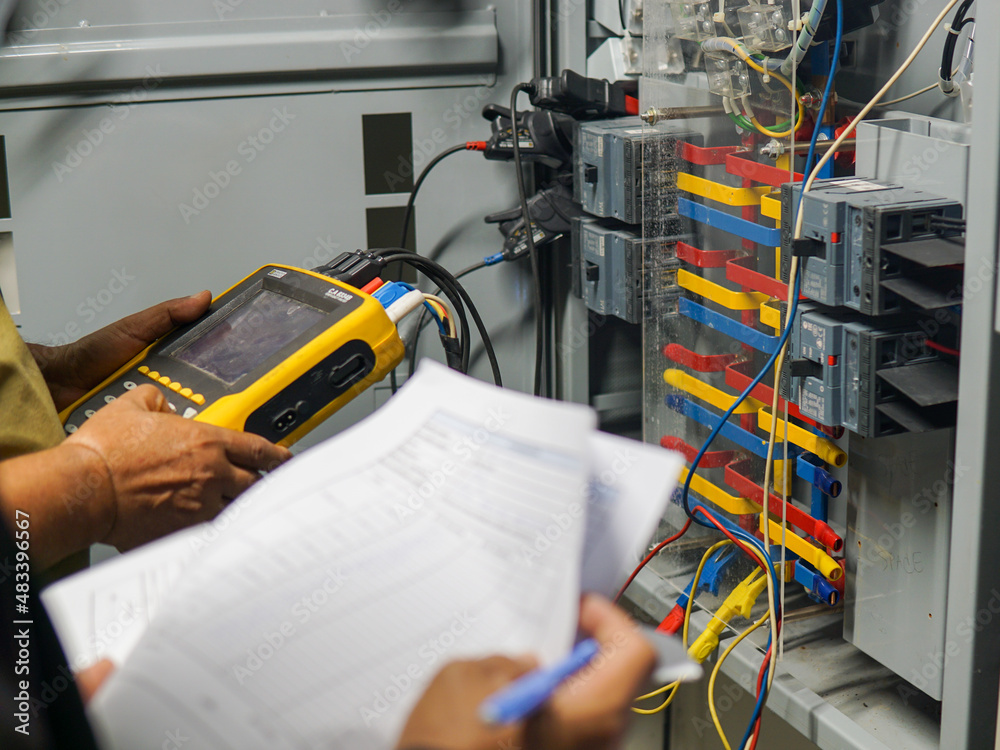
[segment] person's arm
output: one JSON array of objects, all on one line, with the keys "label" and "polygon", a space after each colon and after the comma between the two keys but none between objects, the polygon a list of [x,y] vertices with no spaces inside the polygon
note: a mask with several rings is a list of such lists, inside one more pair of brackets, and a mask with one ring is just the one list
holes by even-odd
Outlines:
[{"label": "person's arm", "polygon": [[29,350],[40,368],[58,412],[83,397],[119,368],[155,341],[177,327],[198,319],[207,311],[211,303],[211,295],[207,290],[191,296],[170,300],[123,319],[68,345],[56,347],[28,344]]},{"label": "person's arm", "polygon": [[434,679],[412,712],[397,744],[397,750],[494,750],[498,747],[518,747],[527,750],[604,750],[616,747],[627,727],[631,703],[655,667],[656,653],[628,616],[609,602],[599,597],[588,595],[581,602],[580,633],[595,638],[601,646],[601,658],[563,685],[543,709],[525,723],[499,728],[486,726],[478,717],[479,706],[488,696],[532,667],[531,659],[514,660],[498,657],[472,662],[456,662],[445,667]]},{"label": "person's arm", "polygon": [[19,511],[30,514],[32,564],[44,568],[99,541],[127,550],[187,526],[210,519],[259,478],[259,470],[271,470],[291,456],[290,452],[256,435],[238,432],[184,419],[171,413],[164,396],[151,384],[129,392],[102,409],[57,448],[0,462],[0,508],[12,526]]}]

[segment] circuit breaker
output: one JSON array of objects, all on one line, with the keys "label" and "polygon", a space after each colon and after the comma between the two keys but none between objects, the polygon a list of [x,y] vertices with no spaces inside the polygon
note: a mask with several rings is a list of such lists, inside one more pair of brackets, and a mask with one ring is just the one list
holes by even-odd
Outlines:
[{"label": "circuit breaker", "polygon": [[[962,275],[953,268],[964,260],[961,245],[947,242],[950,236],[962,234],[956,227],[964,215],[962,204],[922,191],[870,180],[844,179],[819,182],[802,201],[803,237],[795,251],[803,256],[802,292],[807,298],[831,307],[843,306],[871,316],[885,315],[906,309],[942,307],[949,287],[953,288]],[[783,188],[783,276],[787,279],[791,248],[792,221],[801,190],[790,183]]]},{"label": "circuit breaker", "polygon": [[[657,298],[674,300],[678,297],[677,274],[680,264],[676,254],[677,243],[691,238],[687,235],[677,235],[645,241],[630,227],[613,220],[581,217],[573,220],[572,244],[574,287],[589,309],[603,315],[611,315],[633,324],[641,323],[643,302],[644,290],[656,289]],[[646,274],[657,274],[656,284],[643,284],[644,266]],[[680,231],[681,221],[678,216],[674,229]]]},{"label": "circuit breaker", "polygon": [[[614,218],[628,224],[636,225],[642,223],[643,192],[654,191],[675,206],[678,195],[676,183],[676,165],[664,164],[657,170],[643,170],[643,149],[670,149],[680,140],[685,138],[685,134],[645,134],[642,122],[638,117],[578,123],[575,134],[574,169],[574,197],[588,214],[605,218]],[[687,134],[687,138],[701,138],[695,134]]]},{"label": "circuit breaker", "polygon": [[914,322],[903,317],[874,320],[855,313],[836,312],[813,305],[801,304],[790,337],[789,353],[782,379],[782,395],[798,406],[801,413],[824,425],[841,426],[863,437],[879,437],[906,432],[927,432],[954,426],[958,394],[958,370],[927,345],[927,334]]}]

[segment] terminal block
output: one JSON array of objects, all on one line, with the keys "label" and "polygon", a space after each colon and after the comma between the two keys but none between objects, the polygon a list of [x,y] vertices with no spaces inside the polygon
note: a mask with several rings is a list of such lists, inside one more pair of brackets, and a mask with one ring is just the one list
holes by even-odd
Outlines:
[{"label": "terminal block", "polygon": [[674,23],[675,34],[677,38],[700,42],[717,36],[716,26],[714,18],[718,3],[706,1],[696,2],[671,0],[670,5]]},{"label": "terminal block", "polygon": [[[676,207],[678,192],[676,183],[679,160],[677,156],[678,141],[701,144],[702,136],[692,133],[665,133],[644,127],[639,117],[578,123],[575,133],[574,168],[574,199],[590,214],[604,218],[614,218],[629,224],[641,224],[643,194],[653,194],[667,198],[660,210],[669,210]],[[657,169],[643,169],[643,155],[656,156]]]},{"label": "terminal block", "polygon": [[[589,309],[600,314],[614,316],[633,324],[641,323],[643,311],[644,287],[646,298],[659,300],[669,307],[670,300],[675,304],[680,291],[677,285],[677,271],[680,265],[676,255],[676,245],[679,240],[690,239],[686,236],[670,237],[646,242],[630,228],[612,220],[583,217],[573,220],[572,237],[572,251],[574,263],[574,289],[585,302]],[[680,230],[681,222],[678,217],[675,227]],[[644,269],[648,283],[643,287]]]},{"label": "terminal block", "polygon": [[782,0],[773,4],[753,3],[737,10],[744,36],[743,41],[746,46],[756,52],[773,53],[790,47],[792,43],[791,23],[794,17],[790,0]]},{"label": "terminal block", "polygon": [[818,182],[802,201],[803,226],[802,239],[793,243],[795,209],[799,201],[800,185],[785,184],[782,189],[782,278],[787,280],[792,253],[799,255],[802,272],[802,294],[810,299],[831,307],[847,307],[869,316],[890,315],[906,311],[933,310],[959,303],[964,246],[959,228],[964,211],[960,203],[917,190],[879,182],[857,179],[839,179]]},{"label": "terminal block", "polygon": [[749,95],[751,91],[750,78],[747,65],[737,57],[731,54],[708,53],[705,57],[705,67],[709,83],[709,91],[713,94],[721,96],[727,99],[737,99]]},{"label": "terminal block", "polygon": [[913,319],[869,319],[855,313],[826,310],[814,304],[800,304],[790,339],[789,352],[781,378],[782,395],[798,407],[801,413],[823,424],[834,426],[841,425],[863,437],[879,437],[906,432],[925,432],[955,425],[958,390],[958,369],[953,363],[942,361],[937,352],[926,346],[927,335]]}]

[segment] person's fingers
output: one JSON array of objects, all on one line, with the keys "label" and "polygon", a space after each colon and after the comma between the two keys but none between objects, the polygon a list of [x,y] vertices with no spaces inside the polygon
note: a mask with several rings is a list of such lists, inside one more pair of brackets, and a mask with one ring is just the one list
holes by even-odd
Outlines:
[{"label": "person's fingers", "polygon": [[83,703],[87,705],[107,678],[111,675],[115,668],[114,664],[106,658],[76,674],[75,681]]},{"label": "person's fingers", "polygon": [[224,430],[223,442],[228,460],[233,464],[251,470],[271,470],[290,459],[292,455],[288,449],[278,446],[255,434]]},{"label": "person's fingers", "polygon": [[652,645],[644,638],[634,622],[625,612],[600,596],[589,594],[582,597],[580,613],[580,630],[596,639],[607,652],[613,648],[613,661],[616,674],[621,677],[623,688],[627,693],[629,684],[634,684],[637,689],[647,678],[655,666],[657,654]]},{"label": "person's fingers", "polygon": [[524,654],[512,658],[512,661],[525,673],[539,667],[540,663],[537,657],[532,654]]},{"label": "person's fingers", "polygon": [[212,301],[211,291],[203,290],[192,295],[171,300],[166,303],[173,327],[193,322],[205,314],[208,310]]},{"label": "person's fingers", "polygon": [[122,403],[145,411],[171,413],[167,399],[159,389],[150,384],[145,384],[123,394],[115,403]]},{"label": "person's fingers", "polygon": [[524,656],[514,659],[503,656],[492,656],[474,663],[482,678],[482,682],[489,691],[497,690],[533,669],[537,664],[537,660],[529,656]]},{"label": "person's fingers", "polygon": [[248,489],[260,479],[260,475],[255,472],[248,471],[240,467],[231,465],[223,474],[220,478],[221,482],[221,494],[223,498],[231,501]]},{"label": "person's fingers", "polygon": [[211,294],[206,290],[193,295],[167,301],[123,319],[118,323],[117,328],[119,333],[144,347],[178,327],[198,319],[207,311],[211,303]]}]

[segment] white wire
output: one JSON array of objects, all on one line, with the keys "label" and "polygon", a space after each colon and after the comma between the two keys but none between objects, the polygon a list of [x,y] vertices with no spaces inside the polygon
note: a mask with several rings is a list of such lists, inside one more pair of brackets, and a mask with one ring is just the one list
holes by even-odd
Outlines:
[{"label": "white wire", "polygon": [[902,97],[893,100],[881,102],[880,106],[889,106],[910,100],[938,88],[938,83],[934,83],[922,89]]},{"label": "white wire", "polygon": [[[787,465],[787,415],[786,413],[784,443],[784,459],[782,481],[782,497],[783,501],[781,523],[782,530],[780,563],[781,581],[779,596],[781,611],[784,612],[786,595],[786,556],[787,512],[787,473],[784,469]],[[775,661],[770,669],[769,678],[776,670],[775,664],[784,657],[784,628],[778,633],[777,646],[772,651],[776,652]],[[793,131],[791,139],[791,150],[789,156],[790,181],[795,182],[795,135]],[[794,18],[801,18],[801,0],[793,0],[792,4]],[[797,90],[797,77],[798,65],[792,67],[792,83],[793,91]],[[797,22],[794,27],[792,51],[797,48],[799,32]],[[792,285],[788,294],[788,304],[790,309],[794,284],[794,279],[790,279]],[[765,480],[764,489],[764,500],[766,505],[768,499],[769,486]],[[777,375],[781,369],[776,371],[775,395],[777,398]],[[765,538],[769,538],[769,529],[765,529]],[[821,127],[823,123],[816,123],[814,127]],[[794,322],[790,320],[785,323],[790,326]],[[775,408],[772,420],[777,416]],[[792,106],[794,111],[795,102]]]},{"label": "white wire", "polygon": [[457,336],[457,327],[455,321],[456,320],[454,311],[449,302],[443,298],[436,295],[424,293],[422,297],[426,300],[434,301],[442,306],[448,314],[448,323],[449,335],[453,337]]}]

